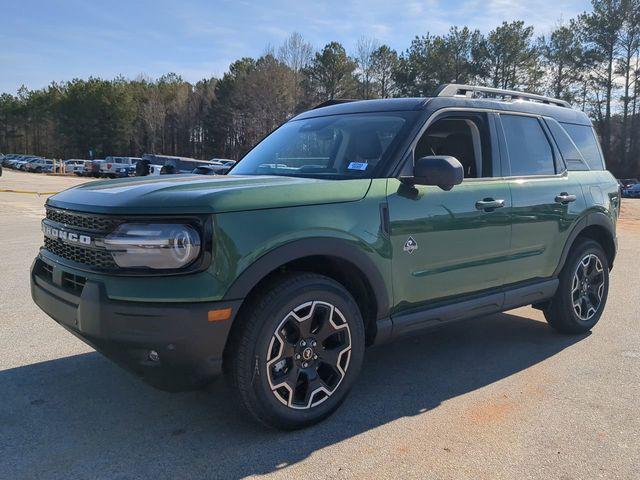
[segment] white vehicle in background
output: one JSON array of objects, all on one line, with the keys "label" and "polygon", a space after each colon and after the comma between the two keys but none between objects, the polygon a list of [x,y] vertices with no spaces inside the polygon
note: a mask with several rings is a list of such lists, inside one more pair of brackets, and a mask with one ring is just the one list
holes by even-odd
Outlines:
[{"label": "white vehicle in background", "polygon": [[99,175],[102,177],[112,178],[125,177],[129,176],[134,171],[135,165],[141,158],[135,157],[107,156],[104,162],[100,164],[100,168]]},{"label": "white vehicle in background", "polygon": [[85,163],[85,160],[79,159],[69,159],[64,162],[65,168],[65,173],[72,173],[79,176],[83,175]]},{"label": "white vehicle in background", "polygon": [[155,164],[150,164],[149,167],[149,176],[157,176],[161,175],[161,170],[162,172],[163,165]]}]

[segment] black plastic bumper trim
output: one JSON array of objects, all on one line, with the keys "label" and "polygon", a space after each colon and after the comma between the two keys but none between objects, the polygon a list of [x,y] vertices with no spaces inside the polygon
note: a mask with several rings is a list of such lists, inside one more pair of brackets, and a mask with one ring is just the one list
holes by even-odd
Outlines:
[{"label": "black plastic bumper trim", "polygon": [[[242,300],[215,302],[168,303],[116,301],[108,298],[103,284],[88,279],[79,296],[56,285],[39,274],[42,260],[38,257],[34,262],[31,272],[31,294],[35,303],[58,323],[82,340],[115,362],[140,376],[149,383],[161,389],[176,391],[199,387],[221,372],[223,352],[231,326]],[[228,321],[208,322],[208,310],[232,307],[232,316]],[[150,349],[159,353],[159,361],[155,362],[149,360]],[[54,265],[54,282],[56,277]]]}]

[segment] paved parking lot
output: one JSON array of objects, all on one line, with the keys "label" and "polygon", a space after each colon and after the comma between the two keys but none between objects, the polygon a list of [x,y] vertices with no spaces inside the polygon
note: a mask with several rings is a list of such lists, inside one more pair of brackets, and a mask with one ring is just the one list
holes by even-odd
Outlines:
[{"label": "paved parking lot", "polygon": [[85,177],[80,177],[73,175],[64,176],[32,173],[25,172],[3,168],[3,174],[0,178],[0,193],[5,193],[6,190],[10,190],[26,192],[33,192],[37,194],[47,194],[60,191],[85,182],[94,180],[96,179]]},{"label": "paved parking lot", "polygon": [[[626,200],[619,230],[620,251],[611,280],[609,303],[602,320],[589,336],[565,336],[553,333],[536,310],[524,308],[447,327],[430,334],[368,351],[360,380],[346,403],[332,418],[318,426],[291,434],[265,430],[248,420],[220,380],[202,392],[175,394],[163,393],[146,386],[87,347],[45,316],[29,299],[28,268],[41,242],[39,227],[44,196],[0,192],[0,243],[2,247],[0,285],[0,478],[230,478],[267,476],[277,478],[487,478],[640,479],[640,324],[639,303],[640,200]],[[0,176],[0,189],[23,177]]]}]

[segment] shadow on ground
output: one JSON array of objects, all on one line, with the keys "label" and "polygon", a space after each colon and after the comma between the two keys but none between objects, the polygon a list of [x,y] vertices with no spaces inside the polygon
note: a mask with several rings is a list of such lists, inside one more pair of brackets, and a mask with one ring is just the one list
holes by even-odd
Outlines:
[{"label": "shadow on ground", "polygon": [[544,323],[511,314],[499,314],[446,327],[428,335],[404,340],[368,351],[361,377],[349,398],[335,415],[320,425],[303,431],[288,433],[266,430],[249,420],[220,379],[203,392],[172,394],[153,390],[94,352],[0,372],[0,470],[9,478],[61,478],[84,477],[120,478],[211,477],[231,478],[268,473],[299,462],[318,450],[400,418],[417,415],[439,406],[442,402],[500,380],[544,360],[583,338],[557,335]]}]

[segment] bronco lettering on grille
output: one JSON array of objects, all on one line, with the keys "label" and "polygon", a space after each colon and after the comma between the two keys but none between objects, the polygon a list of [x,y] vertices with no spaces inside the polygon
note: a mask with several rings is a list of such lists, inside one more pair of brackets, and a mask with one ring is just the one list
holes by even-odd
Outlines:
[{"label": "bronco lettering on grille", "polygon": [[42,230],[45,236],[52,238],[56,238],[65,242],[84,245],[92,245],[92,239],[90,236],[76,233],[58,228],[53,227],[42,222]]}]

